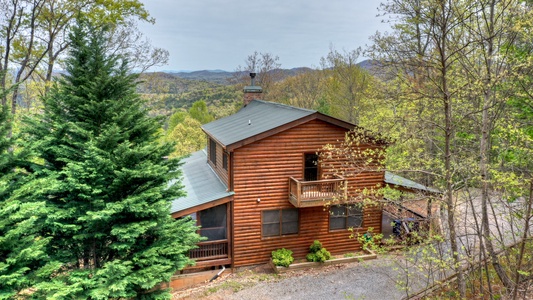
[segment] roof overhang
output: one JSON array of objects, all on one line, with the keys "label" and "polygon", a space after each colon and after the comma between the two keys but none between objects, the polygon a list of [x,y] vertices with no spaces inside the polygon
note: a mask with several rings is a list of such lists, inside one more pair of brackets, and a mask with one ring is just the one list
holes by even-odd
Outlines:
[{"label": "roof overhang", "polygon": [[412,192],[421,192],[427,194],[442,194],[442,192],[434,188],[428,187],[416,182],[393,173],[386,171],[384,180],[385,184],[388,184],[394,187],[405,191]]},{"label": "roof overhang", "polygon": [[177,218],[189,215],[196,212],[220,205],[233,201],[233,193],[232,195],[219,199],[215,200],[202,204],[191,207],[188,208],[183,210],[172,213],[171,215],[173,218]]}]

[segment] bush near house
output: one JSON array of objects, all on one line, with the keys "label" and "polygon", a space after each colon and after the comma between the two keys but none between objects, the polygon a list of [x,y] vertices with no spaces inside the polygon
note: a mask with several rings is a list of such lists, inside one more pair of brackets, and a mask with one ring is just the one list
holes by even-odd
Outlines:
[{"label": "bush near house", "polygon": [[294,260],[292,256],[293,252],[290,250],[283,248],[273,251],[272,252],[272,260],[275,265],[278,266],[288,267]]},{"label": "bush near house", "polygon": [[325,262],[325,261],[330,259],[332,257],[331,256],[330,252],[326,250],[318,240],[315,240],[312,245],[311,243],[310,249],[310,253],[306,256],[307,261],[314,262]]}]

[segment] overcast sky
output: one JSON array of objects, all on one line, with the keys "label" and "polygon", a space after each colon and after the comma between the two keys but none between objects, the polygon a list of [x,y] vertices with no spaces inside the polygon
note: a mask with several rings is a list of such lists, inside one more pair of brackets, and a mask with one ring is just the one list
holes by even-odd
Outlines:
[{"label": "overcast sky", "polygon": [[156,24],[139,24],[139,28],[150,40],[154,46],[164,48],[170,52],[169,64],[153,70],[219,70],[234,71],[238,65],[244,65],[245,58],[255,51],[277,55],[283,68],[306,67],[319,67],[320,58],[326,56],[331,45],[338,50],[351,50],[369,43],[369,36],[378,31],[385,31],[388,27],[377,16],[378,0],[199,0],[144,0],[145,7],[156,20]]}]

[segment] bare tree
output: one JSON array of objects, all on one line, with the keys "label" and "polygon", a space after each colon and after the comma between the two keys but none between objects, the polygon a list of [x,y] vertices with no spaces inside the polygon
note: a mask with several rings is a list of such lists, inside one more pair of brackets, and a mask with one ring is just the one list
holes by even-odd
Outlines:
[{"label": "bare tree", "polygon": [[336,50],[331,45],[330,50],[327,56],[321,59],[321,63],[322,69],[326,78],[325,83],[329,102],[332,109],[331,113],[349,122],[357,124],[360,120],[361,113],[364,109],[364,103],[369,93],[368,89],[372,86],[373,76],[357,65],[361,50],[360,48],[354,50],[341,53]]},{"label": "bare tree", "polygon": [[10,94],[2,96],[2,106],[11,106],[11,113],[16,113],[19,99],[22,95],[19,90],[27,80],[43,82],[46,90],[46,83],[52,80],[54,70],[69,47],[69,41],[68,37],[71,27],[77,18],[84,18],[89,20],[97,26],[110,26],[114,28],[114,39],[109,43],[115,47],[114,51],[119,51],[131,61],[136,69],[144,71],[149,67],[166,63],[168,59],[168,52],[162,49],[152,47],[148,40],[144,39],[135,26],[135,19],[152,22],[147,12],[138,0],[126,0],[119,6],[110,2],[87,0],[0,0],[0,25],[3,29],[0,33],[1,46],[0,51],[0,88],[7,90],[10,86],[14,86]]},{"label": "bare tree", "polygon": [[281,69],[281,65],[279,62],[279,57],[267,52],[264,53],[256,51],[246,58],[244,66],[239,65],[234,72],[234,77],[231,79],[232,83],[240,87],[250,84],[250,80],[249,73],[257,73],[255,80],[255,84],[261,86],[263,90],[263,97],[265,100],[269,100],[269,92],[274,84],[283,78],[283,72]]}]

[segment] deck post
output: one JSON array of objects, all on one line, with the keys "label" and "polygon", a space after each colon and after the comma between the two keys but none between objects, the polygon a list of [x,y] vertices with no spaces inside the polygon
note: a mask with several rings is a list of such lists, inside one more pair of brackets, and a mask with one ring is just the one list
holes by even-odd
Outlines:
[{"label": "deck post", "polygon": [[346,180],[344,180],[344,199],[342,200],[346,201],[348,197],[347,191],[348,189],[348,181]]},{"label": "deck post", "polygon": [[296,180],[297,186],[297,202],[299,208],[301,204],[301,202],[300,204],[301,198],[301,185],[299,179],[297,182]]}]

